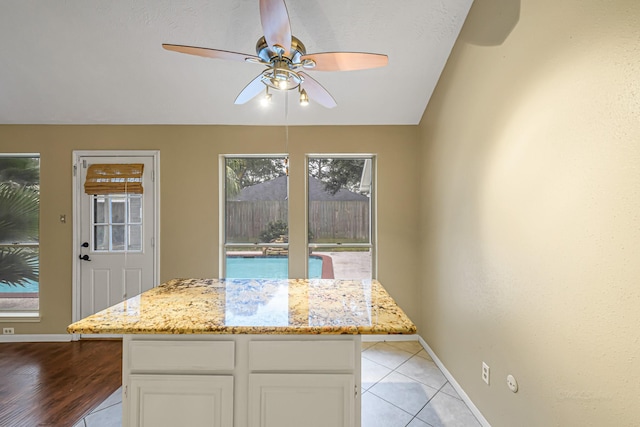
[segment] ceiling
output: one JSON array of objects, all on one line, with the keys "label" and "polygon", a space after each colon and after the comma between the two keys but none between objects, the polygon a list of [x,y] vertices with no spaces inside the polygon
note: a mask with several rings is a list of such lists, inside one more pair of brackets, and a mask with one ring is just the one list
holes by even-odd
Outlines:
[{"label": "ceiling", "polygon": [[234,105],[235,96],[265,68],[257,64],[209,59],[167,51],[161,48],[162,43],[190,45],[254,54],[256,41],[262,36],[258,0],[55,0],[1,0],[0,10],[0,124],[214,124],[237,125],[335,125],[418,124],[468,12],[473,0],[286,0],[293,34],[304,43],[308,53],[343,51],[382,53],[389,55],[389,65],[383,68],[343,72],[308,72],[334,96],[338,106],[328,110],[313,102],[307,107],[298,106],[296,93],[274,93],[272,106],[264,108],[255,100],[243,105]]}]

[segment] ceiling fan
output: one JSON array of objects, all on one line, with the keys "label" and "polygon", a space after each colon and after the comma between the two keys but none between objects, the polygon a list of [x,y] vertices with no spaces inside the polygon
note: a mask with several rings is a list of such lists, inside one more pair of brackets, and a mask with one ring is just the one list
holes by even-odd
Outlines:
[{"label": "ceiling fan", "polygon": [[271,96],[268,89],[283,90],[298,90],[301,105],[307,105],[310,99],[327,108],[333,108],[338,104],[326,89],[303,70],[327,71],[348,71],[381,67],[388,64],[388,55],[370,53],[352,52],[330,52],[307,54],[304,44],[291,33],[290,20],[284,0],[259,0],[261,24],[265,35],[256,42],[256,55],[246,54],[216,49],[170,44],[162,44],[163,48],[171,51],[211,58],[238,61],[242,61],[265,65],[266,69],[250,82],[239,94],[235,100],[235,104],[244,104],[265,90],[265,99],[270,100]]}]

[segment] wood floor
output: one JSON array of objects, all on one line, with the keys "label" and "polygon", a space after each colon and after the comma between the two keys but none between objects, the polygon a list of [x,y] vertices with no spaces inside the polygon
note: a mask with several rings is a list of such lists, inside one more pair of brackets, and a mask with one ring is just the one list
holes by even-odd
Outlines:
[{"label": "wood floor", "polygon": [[122,365],[122,342],[118,340],[83,340],[75,342],[55,343],[0,343],[0,427],[21,427],[50,426],[71,427],[109,396],[121,385]]}]

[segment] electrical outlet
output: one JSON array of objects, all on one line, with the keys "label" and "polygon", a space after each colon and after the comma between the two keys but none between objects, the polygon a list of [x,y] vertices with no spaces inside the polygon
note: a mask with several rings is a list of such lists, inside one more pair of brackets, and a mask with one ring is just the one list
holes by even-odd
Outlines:
[{"label": "electrical outlet", "polygon": [[484,382],[488,385],[489,385],[490,379],[490,369],[488,365],[484,362],[482,362],[482,378]]},{"label": "electrical outlet", "polygon": [[3,334],[7,334],[9,335],[14,334],[14,328],[3,328]]}]

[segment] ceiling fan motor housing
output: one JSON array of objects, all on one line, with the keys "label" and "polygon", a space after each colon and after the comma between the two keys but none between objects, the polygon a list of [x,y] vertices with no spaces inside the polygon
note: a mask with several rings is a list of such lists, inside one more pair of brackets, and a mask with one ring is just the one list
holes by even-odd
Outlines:
[{"label": "ceiling fan motor housing", "polygon": [[256,42],[256,54],[263,60],[271,65],[264,71],[262,80],[264,84],[272,88],[280,90],[289,90],[297,88],[305,79],[295,71],[301,66],[301,57],[306,54],[306,49],[303,43],[297,38],[292,36],[291,47],[288,55],[284,55],[285,48],[280,49],[268,46],[264,35]]},{"label": "ceiling fan motor housing", "polygon": [[[264,36],[256,42],[256,53],[264,62],[270,62],[274,59],[276,59],[280,56],[277,51],[268,45]],[[290,50],[288,56],[283,56],[283,58],[288,58],[290,62],[296,64],[300,63],[300,58],[304,55],[306,55],[306,48],[302,42],[294,36],[292,36]]]}]

